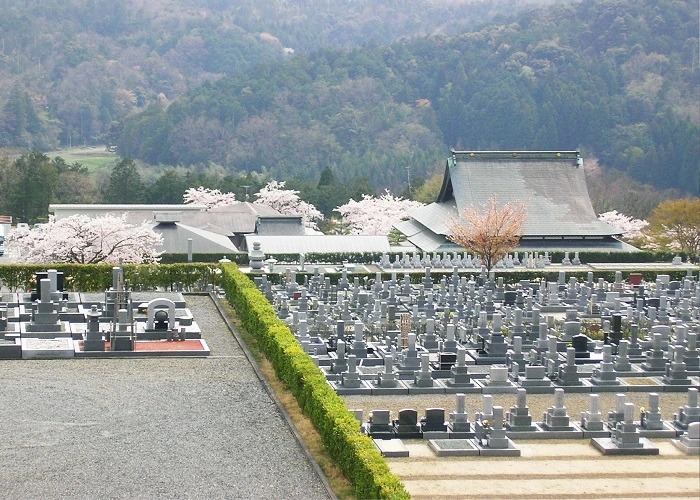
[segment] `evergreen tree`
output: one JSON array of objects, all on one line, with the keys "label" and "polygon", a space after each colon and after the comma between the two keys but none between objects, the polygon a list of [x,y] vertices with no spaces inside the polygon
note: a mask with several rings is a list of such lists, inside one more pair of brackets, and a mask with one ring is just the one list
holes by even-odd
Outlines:
[{"label": "evergreen tree", "polygon": [[132,159],[124,158],[113,168],[104,197],[106,202],[111,203],[134,204],[143,202],[144,192],[144,186],[135,163]]}]

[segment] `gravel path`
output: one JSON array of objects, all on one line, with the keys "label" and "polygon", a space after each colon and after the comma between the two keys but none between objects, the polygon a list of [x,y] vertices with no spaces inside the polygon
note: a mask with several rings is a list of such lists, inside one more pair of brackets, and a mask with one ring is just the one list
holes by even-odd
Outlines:
[{"label": "gravel path", "polygon": [[283,418],[207,296],[187,296],[187,302],[213,354],[209,358],[87,359],[0,362],[0,419],[3,428],[0,443],[0,498],[304,498],[329,498],[323,486]]}]

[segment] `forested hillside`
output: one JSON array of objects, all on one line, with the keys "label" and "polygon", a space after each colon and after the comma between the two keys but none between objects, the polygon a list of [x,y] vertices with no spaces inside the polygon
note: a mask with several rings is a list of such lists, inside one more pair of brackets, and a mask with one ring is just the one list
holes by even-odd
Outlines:
[{"label": "forested hillside", "polygon": [[273,0],[269,2],[214,0],[5,0],[0,17],[0,146],[53,150],[62,145],[116,142],[120,154],[154,165],[218,164],[230,172],[263,172],[280,179],[295,177],[314,179],[328,166],[340,180],[369,176],[375,185],[401,191],[410,178],[416,180],[440,169],[450,148],[495,149],[583,149],[585,157],[597,156],[603,166],[614,167],[641,181],[700,195],[700,113],[697,3],[676,0],[524,1],[508,0]]},{"label": "forested hillside", "polygon": [[355,47],[372,40],[378,44],[388,44],[398,39],[442,33],[453,35],[471,29],[501,12],[509,12],[537,4],[567,0],[125,0],[3,0],[0,9],[0,147],[6,146],[52,150],[61,145],[105,143],[114,125],[126,116],[155,102],[166,103],[203,83],[241,72],[265,61],[279,62],[296,54],[305,54],[322,47]]},{"label": "forested hillside", "polygon": [[556,5],[527,12],[505,21],[454,37],[434,36],[382,46],[370,45],[351,50],[326,49],[279,64],[268,64],[200,87],[167,106],[158,104],[126,120],[118,141],[120,153],[152,163],[183,164],[211,161],[242,171],[266,169],[275,177],[316,176],[325,166],[333,166],[340,176],[368,175],[377,186],[401,187],[410,175],[423,175],[442,162],[449,148],[484,149],[570,149],[582,147],[587,155],[597,155],[603,163],[629,173],[633,178],[662,187],[676,187],[693,194],[700,193],[699,167],[700,149],[699,113],[698,8],[691,1],[609,0]]}]

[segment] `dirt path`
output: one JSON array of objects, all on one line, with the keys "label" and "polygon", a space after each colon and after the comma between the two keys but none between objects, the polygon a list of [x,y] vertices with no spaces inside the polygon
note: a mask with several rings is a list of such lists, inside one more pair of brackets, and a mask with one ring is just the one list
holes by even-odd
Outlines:
[{"label": "dirt path", "polygon": [[514,499],[587,499],[592,498],[623,499],[657,498],[672,499],[700,499],[700,457],[689,457],[677,450],[667,439],[652,440],[660,449],[660,456],[636,457],[604,457],[585,440],[570,440],[553,442],[531,441],[520,441],[516,443],[523,453],[520,458],[489,458],[485,457],[463,458],[436,457],[423,441],[404,441],[412,455],[408,458],[391,458],[387,460],[392,471],[401,478],[414,499],[483,499],[487,500]]}]

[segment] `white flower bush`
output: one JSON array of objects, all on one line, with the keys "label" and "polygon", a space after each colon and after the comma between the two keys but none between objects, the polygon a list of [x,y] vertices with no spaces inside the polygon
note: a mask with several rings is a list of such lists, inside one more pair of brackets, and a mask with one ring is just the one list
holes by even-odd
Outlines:
[{"label": "white flower bush", "polygon": [[317,222],[323,220],[324,216],[315,206],[300,199],[298,195],[299,191],[284,189],[285,185],[284,181],[280,182],[272,180],[258,192],[255,194],[256,198],[255,203],[268,206],[278,211],[283,215],[289,215],[302,216],[304,220],[304,224],[307,228],[318,230]]},{"label": "white flower bush", "polygon": [[12,233],[8,239],[8,245],[18,255],[18,262],[35,263],[84,263],[88,264],[103,263],[158,263],[161,253],[156,251],[155,247],[162,244],[162,236],[155,232],[150,224],[145,221],[139,225],[127,224],[124,216],[118,217],[110,214],[94,218],[84,215],[75,215],[58,220],[52,215],[47,223],[30,230],[19,230]]},{"label": "white flower bush", "polygon": [[207,207],[207,209],[219,206],[233,205],[236,202],[234,193],[223,193],[217,189],[212,189],[201,187],[195,188],[190,188],[186,190],[183,196],[184,202],[186,204],[202,205]]},{"label": "white flower bush", "polygon": [[345,204],[334,209],[341,214],[343,222],[349,225],[351,234],[366,235],[388,235],[394,224],[406,218],[408,211],[421,207],[423,203],[411,200],[406,200],[400,197],[394,197],[387,189],[384,194],[378,197],[363,195],[362,200],[358,201],[351,199]]}]

